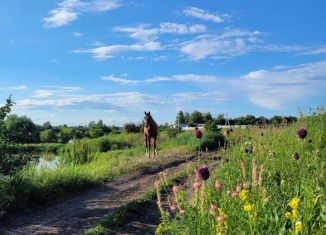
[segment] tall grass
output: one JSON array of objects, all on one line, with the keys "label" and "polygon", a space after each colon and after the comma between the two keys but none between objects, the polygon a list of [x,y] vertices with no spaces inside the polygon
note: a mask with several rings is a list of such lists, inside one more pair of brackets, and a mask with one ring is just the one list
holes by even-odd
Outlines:
[{"label": "tall grass", "polygon": [[[179,193],[182,200],[179,202],[183,211],[167,211],[162,214],[162,222],[157,230],[158,234],[268,234],[326,234],[326,147],[325,143],[326,131],[326,115],[320,115],[304,118],[292,126],[281,128],[238,130],[227,137],[234,145],[223,154],[228,161],[221,160],[218,168],[211,169],[211,177],[206,181],[201,181],[194,193],[193,197],[190,201],[183,198],[184,192]],[[308,136],[304,139],[299,139],[296,134],[297,129],[302,127],[308,130]],[[222,187],[214,186],[217,180]]]},{"label": "tall grass", "polygon": [[[118,176],[132,172],[144,166],[148,167],[159,164],[163,159],[157,158],[148,161],[144,154],[145,150],[142,141],[143,137],[139,134],[123,134],[119,135],[111,135],[95,139],[86,139],[77,141],[73,144],[67,144],[63,150],[67,152],[65,158],[66,164],[61,165],[55,170],[44,169],[37,171],[35,167],[28,167],[19,174],[11,177],[0,176],[0,211],[16,208],[23,209],[29,208],[35,204],[50,204],[59,198],[72,193],[84,190],[86,188],[94,186]],[[198,147],[200,143],[192,133],[182,133],[174,138],[168,138],[165,132],[160,134],[158,149],[163,154],[170,151],[180,154],[192,151]],[[122,147],[116,150],[112,150],[112,143],[119,143]]]}]

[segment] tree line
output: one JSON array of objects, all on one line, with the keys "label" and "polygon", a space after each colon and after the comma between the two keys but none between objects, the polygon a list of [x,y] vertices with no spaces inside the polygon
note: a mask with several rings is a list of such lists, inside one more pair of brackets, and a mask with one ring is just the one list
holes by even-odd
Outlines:
[{"label": "tree line", "polygon": [[247,115],[234,118],[227,118],[224,114],[220,114],[215,117],[214,118],[210,112],[205,113],[197,111],[191,113],[179,111],[177,115],[175,123],[178,125],[181,124],[195,125],[196,124],[203,123],[203,124],[212,122],[217,125],[246,125],[269,124],[273,124],[275,125],[283,123],[292,123],[297,121],[297,118],[293,116],[282,116],[276,115],[270,118],[262,116],[256,117],[253,115]]}]

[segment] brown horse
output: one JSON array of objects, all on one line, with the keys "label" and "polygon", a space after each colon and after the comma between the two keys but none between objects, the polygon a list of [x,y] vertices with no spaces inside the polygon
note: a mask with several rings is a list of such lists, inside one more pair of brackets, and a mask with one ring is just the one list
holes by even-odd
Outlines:
[{"label": "brown horse", "polygon": [[157,150],[156,147],[156,141],[158,134],[158,126],[151,116],[150,112],[146,113],[146,111],[143,113],[145,114],[144,119],[144,139],[146,147],[146,155],[149,159],[150,155],[151,140],[153,137],[154,141],[154,155],[157,156],[158,156]]}]

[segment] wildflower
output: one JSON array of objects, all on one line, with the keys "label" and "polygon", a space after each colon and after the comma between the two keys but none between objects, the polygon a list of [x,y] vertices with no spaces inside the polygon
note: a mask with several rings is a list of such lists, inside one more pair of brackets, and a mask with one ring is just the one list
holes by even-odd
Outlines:
[{"label": "wildflower", "polygon": [[173,185],[172,189],[174,193],[177,193],[179,190],[177,186],[175,185]]},{"label": "wildflower", "polygon": [[296,151],[292,156],[293,160],[299,160],[300,157],[298,153]]},{"label": "wildflower", "polygon": [[223,135],[226,137],[227,136],[231,133],[229,132],[231,131],[228,130],[224,131]]},{"label": "wildflower", "polygon": [[248,190],[243,189],[242,191],[241,189],[240,195],[240,199],[243,201],[245,201],[249,199],[249,194]]},{"label": "wildflower", "polygon": [[242,185],[244,189],[248,189],[250,187],[250,183],[251,182],[247,181],[242,184]]},{"label": "wildflower", "polygon": [[222,224],[225,220],[225,219],[224,215],[219,215],[217,218],[217,222],[220,224]]},{"label": "wildflower", "polygon": [[199,168],[197,172],[200,179],[205,181],[206,180],[209,178],[210,174],[209,170],[207,166],[203,166]]},{"label": "wildflower", "polygon": [[298,221],[297,223],[296,221],[295,228],[295,234],[299,234],[302,230],[303,229],[302,222]]},{"label": "wildflower", "polygon": [[168,171],[166,170],[165,169],[162,173],[163,176],[166,177],[168,176]]},{"label": "wildflower", "polygon": [[287,219],[291,219],[292,217],[292,213],[288,211],[288,212],[285,213],[286,220]]},{"label": "wildflower", "polygon": [[171,211],[175,211],[176,209],[176,205],[175,204],[171,204],[170,207]]},{"label": "wildflower", "polygon": [[215,183],[215,187],[218,191],[219,190],[222,188],[222,184],[218,179]]},{"label": "wildflower", "polygon": [[295,197],[287,204],[294,210],[296,210],[298,207],[300,200],[299,198]]},{"label": "wildflower", "polygon": [[198,181],[197,181],[193,183],[193,189],[197,190],[198,189],[201,187],[202,183]]},{"label": "wildflower", "polygon": [[252,205],[248,203],[246,203],[243,207],[244,211],[246,212],[250,212],[252,209]]},{"label": "wildflower", "polygon": [[307,130],[302,127],[303,128],[299,128],[297,131],[297,134],[298,138],[303,139],[307,136]]},{"label": "wildflower", "polygon": [[185,214],[185,210],[184,209],[180,209],[179,213],[181,214],[179,215],[184,215]]},{"label": "wildflower", "polygon": [[233,198],[237,197],[238,196],[238,192],[234,191],[232,191],[231,196]]},{"label": "wildflower", "polygon": [[211,204],[210,209],[210,213],[211,215],[215,215],[216,209],[217,211],[217,206],[213,204]]},{"label": "wildflower", "polygon": [[201,139],[202,137],[202,132],[197,128],[195,131],[195,136],[197,139]]}]

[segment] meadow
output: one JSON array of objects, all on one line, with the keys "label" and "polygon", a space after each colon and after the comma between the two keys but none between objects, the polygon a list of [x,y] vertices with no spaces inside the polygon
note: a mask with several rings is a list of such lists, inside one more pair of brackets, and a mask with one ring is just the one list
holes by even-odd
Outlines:
[{"label": "meadow", "polygon": [[52,170],[47,168],[43,168],[38,171],[34,165],[28,165],[14,175],[0,177],[0,210],[3,214],[15,210],[31,210],[35,205],[53,204],[59,199],[67,195],[75,193],[100,184],[104,182],[125,174],[133,172],[143,167],[148,167],[158,165],[162,160],[163,155],[167,153],[177,156],[192,152],[198,149],[201,143],[194,137],[193,133],[180,133],[175,136],[170,137],[166,131],[161,131],[158,142],[160,158],[152,158],[148,160],[144,153],[143,137],[142,133],[131,133],[111,134],[95,139],[84,139],[78,140],[71,144],[60,145],[54,144],[49,144],[33,145],[29,147],[33,150],[38,149],[52,150],[58,153],[63,159],[56,169]]},{"label": "meadow", "polygon": [[271,126],[267,128],[254,128],[224,132],[231,146],[225,151],[218,167],[209,169],[204,166],[197,170],[197,176],[192,185],[193,189],[192,198],[186,198],[186,193],[175,184],[172,189],[175,196],[171,198],[170,209],[163,208],[159,199],[158,204],[162,216],[160,225],[156,229],[157,234],[241,234],[326,234],[326,115],[323,113],[318,115],[301,118],[295,123],[289,126],[281,128]]}]

